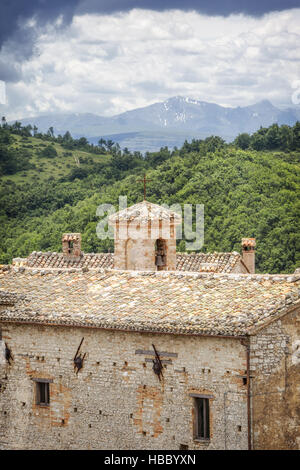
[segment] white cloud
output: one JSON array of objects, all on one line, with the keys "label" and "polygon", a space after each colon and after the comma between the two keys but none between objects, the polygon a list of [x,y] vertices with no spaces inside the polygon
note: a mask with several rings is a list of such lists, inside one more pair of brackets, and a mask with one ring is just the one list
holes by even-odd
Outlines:
[{"label": "white cloud", "polygon": [[260,18],[254,18],[241,15],[232,15],[228,17],[210,17],[193,12],[185,12],[177,10],[162,12],[136,9],[126,13],[110,15],[91,15],[75,16],[71,25],[62,32],[50,25],[40,34],[37,44],[38,53],[20,65],[22,80],[7,84],[8,105],[0,110],[10,119],[51,112],[91,112],[102,115],[111,115],[168,98],[175,95],[184,95],[229,106],[246,105],[262,99],[269,99],[275,104],[291,105],[292,83],[299,78],[300,38],[298,27],[300,20],[300,9],[271,13]]}]

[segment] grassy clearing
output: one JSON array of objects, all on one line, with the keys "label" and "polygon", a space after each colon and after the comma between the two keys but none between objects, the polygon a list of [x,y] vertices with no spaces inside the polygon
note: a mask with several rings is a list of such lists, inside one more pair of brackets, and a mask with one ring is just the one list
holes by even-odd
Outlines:
[{"label": "grassy clearing", "polygon": [[71,170],[77,166],[77,157],[81,163],[86,159],[89,158],[96,162],[108,163],[110,159],[110,155],[100,155],[78,150],[70,150],[63,148],[59,143],[54,143],[53,146],[56,150],[57,156],[52,158],[42,157],[38,153],[50,144],[47,142],[33,137],[27,138],[18,135],[14,135],[15,140],[11,147],[14,148],[22,148],[27,150],[30,155],[30,162],[35,165],[35,168],[20,171],[12,175],[5,175],[0,178],[5,182],[9,180],[17,184],[31,183],[35,181],[42,182],[52,177],[56,180],[61,178],[68,174]]}]

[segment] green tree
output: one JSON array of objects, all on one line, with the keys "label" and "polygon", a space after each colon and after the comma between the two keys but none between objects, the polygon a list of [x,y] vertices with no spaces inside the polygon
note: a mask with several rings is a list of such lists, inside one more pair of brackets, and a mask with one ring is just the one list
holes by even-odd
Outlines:
[{"label": "green tree", "polygon": [[300,149],[300,123],[298,120],[295,125],[294,125],[292,129],[293,133],[292,148],[295,149]]},{"label": "green tree", "polygon": [[251,139],[250,135],[247,133],[242,133],[241,135],[240,133],[234,141],[234,144],[239,148],[243,149],[244,150],[250,147]]},{"label": "green tree", "polygon": [[51,158],[55,158],[57,156],[57,152],[54,146],[53,145],[49,145],[43,149],[40,153],[40,154],[42,157]]},{"label": "green tree", "polygon": [[292,147],[293,139],[293,133],[292,129],[288,126],[286,125],[282,125],[279,130],[280,146],[281,149],[286,150],[290,149]]},{"label": "green tree", "polygon": [[253,135],[251,138],[251,147],[255,150],[260,151],[258,150],[262,150],[267,147],[266,146],[265,136],[257,132],[258,133],[253,134]]},{"label": "green tree", "polygon": [[281,141],[280,136],[279,128],[278,124],[272,124],[274,125],[270,126],[265,136],[267,149],[273,149],[280,148]]}]

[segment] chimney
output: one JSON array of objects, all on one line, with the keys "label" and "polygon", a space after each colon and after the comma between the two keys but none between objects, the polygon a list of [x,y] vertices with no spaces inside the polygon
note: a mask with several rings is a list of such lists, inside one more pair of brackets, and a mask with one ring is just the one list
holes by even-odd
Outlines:
[{"label": "chimney", "polygon": [[242,258],[244,263],[251,274],[255,274],[255,253],[256,239],[254,238],[242,238]]},{"label": "chimney", "polygon": [[69,259],[75,260],[79,259],[82,253],[81,252],[81,234],[79,233],[66,233],[62,235],[62,247],[63,255]]}]

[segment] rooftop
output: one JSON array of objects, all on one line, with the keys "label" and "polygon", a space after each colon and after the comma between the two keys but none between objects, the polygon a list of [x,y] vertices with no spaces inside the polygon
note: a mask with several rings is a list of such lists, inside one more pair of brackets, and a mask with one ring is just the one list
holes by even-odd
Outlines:
[{"label": "rooftop", "polygon": [[106,270],[63,269],[36,269],[20,267],[5,267],[0,272],[0,303],[2,307],[0,314],[0,321],[40,324],[67,325],[178,334],[220,335],[239,336],[252,333],[258,328],[286,313],[291,307],[300,306],[300,274],[289,275],[227,274],[164,271],[152,272]]},{"label": "rooftop", "polygon": [[[13,264],[22,265],[31,268],[36,268],[56,269],[65,268],[112,269],[114,264],[114,257],[113,253],[83,253],[79,259],[66,258],[63,253],[49,252],[33,252],[26,258],[16,258]],[[212,272],[232,272],[238,263],[242,261],[241,255],[235,251],[230,253],[177,253],[176,258],[176,270],[181,271]]]}]

